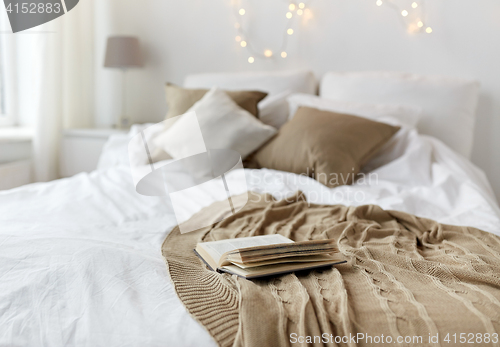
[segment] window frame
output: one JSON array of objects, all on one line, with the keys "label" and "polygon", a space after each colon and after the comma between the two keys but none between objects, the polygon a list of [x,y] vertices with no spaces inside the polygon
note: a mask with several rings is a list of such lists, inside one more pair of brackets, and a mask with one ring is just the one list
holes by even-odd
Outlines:
[{"label": "window frame", "polygon": [[15,126],[17,122],[15,107],[13,103],[14,98],[15,88],[13,77],[11,74],[15,73],[14,68],[14,51],[15,49],[13,33],[10,33],[11,29],[7,19],[7,12],[0,10],[0,94],[0,127],[4,127]]}]

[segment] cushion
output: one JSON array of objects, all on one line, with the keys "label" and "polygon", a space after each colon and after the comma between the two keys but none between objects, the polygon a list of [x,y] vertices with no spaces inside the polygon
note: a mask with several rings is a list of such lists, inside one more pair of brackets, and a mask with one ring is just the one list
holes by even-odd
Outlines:
[{"label": "cushion", "polygon": [[[178,116],[185,113],[190,108],[206,94],[209,89],[187,89],[171,84],[167,84],[165,88],[168,108],[167,119]],[[227,94],[242,108],[246,110],[256,117],[258,116],[258,109],[257,105],[261,100],[265,98],[267,94],[259,91],[228,91]]]},{"label": "cushion", "polygon": [[[288,120],[289,116],[289,105],[287,99],[291,93],[289,90],[273,95],[267,97],[259,103],[258,107],[259,109],[259,119],[264,123],[272,126],[278,129]],[[303,95],[312,95],[310,94],[300,94]]]},{"label": "cushion", "polygon": [[[210,149],[232,149],[238,152],[244,158],[271,138],[276,133],[276,129],[261,122],[248,112],[240,107],[222,90],[215,87],[208,92],[171,126],[155,138],[154,143],[176,159],[182,158],[202,152],[203,148]],[[201,128],[201,136],[197,130]],[[200,126],[193,125],[197,122]]]},{"label": "cushion", "polygon": [[410,128],[415,128],[419,121],[422,111],[420,108],[408,106],[391,105],[383,104],[373,104],[345,101],[339,101],[326,99],[313,95],[296,93],[288,97],[289,109],[289,120],[293,117],[300,106],[304,106],[327,111],[354,115],[394,125]]},{"label": "cushion", "polygon": [[423,76],[406,73],[384,72],[360,72],[346,73],[330,72],[325,75],[321,83],[320,96],[324,98],[340,101],[390,104],[419,107],[423,110],[418,129],[420,133],[436,137],[460,154],[469,157],[472,149],[475,118],[475,111],[478,99],[479,83],[475,81],[453,78],[433,76]]},{"label": "cushion", "polygon": [[380,147],[385,144],[400,128],[355,116],[325,111],[307,107],[300,107],[294,117],[281,128],[278,135],[254,154],[254,161],[261,167],[285,171],[309,176],[330,187],[346,184],[351,184],[362,165],[374,155]]}]

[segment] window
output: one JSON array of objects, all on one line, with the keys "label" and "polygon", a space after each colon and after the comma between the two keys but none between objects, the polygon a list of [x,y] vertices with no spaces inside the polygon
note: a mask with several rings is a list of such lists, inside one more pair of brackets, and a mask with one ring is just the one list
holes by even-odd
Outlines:
[{"label": "window", "polygon": [[14,125],[13,111],[9,109],[8,100],[9,91],[8,84],[9,80],[7,76],[9,72],[7,68],[7,63],[9,59],[8,55],[9,51],[8,48],[12,40],[12,35],[10,32],[10,25],[9,25],[6,12],[0,10],[0,126],[9,126]]},{"label": "window", "polygon": [[0,33],[0,117],[5,117],[6,112],[5,105],[4,80],[5,76],[4,71],[4,60],[3,58],[4,54],[3,50],[4,50],[2,37],[3,37],[2,33]]}]

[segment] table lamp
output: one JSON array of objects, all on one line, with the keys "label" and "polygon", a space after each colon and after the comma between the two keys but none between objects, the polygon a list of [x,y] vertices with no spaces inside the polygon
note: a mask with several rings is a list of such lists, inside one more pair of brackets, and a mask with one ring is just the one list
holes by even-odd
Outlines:
[{"label": "table lamp", "polygon": [[137,68],[142,67],[142,60],[138,38],[129,36],[113,36],[108,38],[104,66],[107,68],[116,68],[122,70],[122,108],[117,121],[116,122],[115,127],[120,128],[124,128],[130,125],[129,122],[130,121],[126,113],[126,71],[131,68]]}]

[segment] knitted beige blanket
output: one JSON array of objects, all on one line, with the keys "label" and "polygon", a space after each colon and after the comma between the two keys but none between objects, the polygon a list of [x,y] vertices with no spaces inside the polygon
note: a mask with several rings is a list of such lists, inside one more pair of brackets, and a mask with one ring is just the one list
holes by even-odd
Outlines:
[{"label": "knitted beige blanket", "polygon": [[[311,346],[403,345],[448,346],[459,345],[494,346],[499,344],[500,320],[500,237],[474,228],[445,225],[401,212],[383,210],[376,205],[353,207],[322,205],[309,205],[301,193],[284,201],[274,201],[271,196],[250,193],[250,201],[241,211],[210,227],[182,235],[176,227],[163,242],[162,251],[177,294],[192,316],[204,326],[220,346]],[[346,264],[321,270],[299,272],[265,279],[252,281],[210,271],[193,252],[197,242],[270,234],[279,233],[296,241],[335,238],[341,251],[350,261]],[[199,212],[208,218],[218,218],[219,208],[217,203]]]}]

